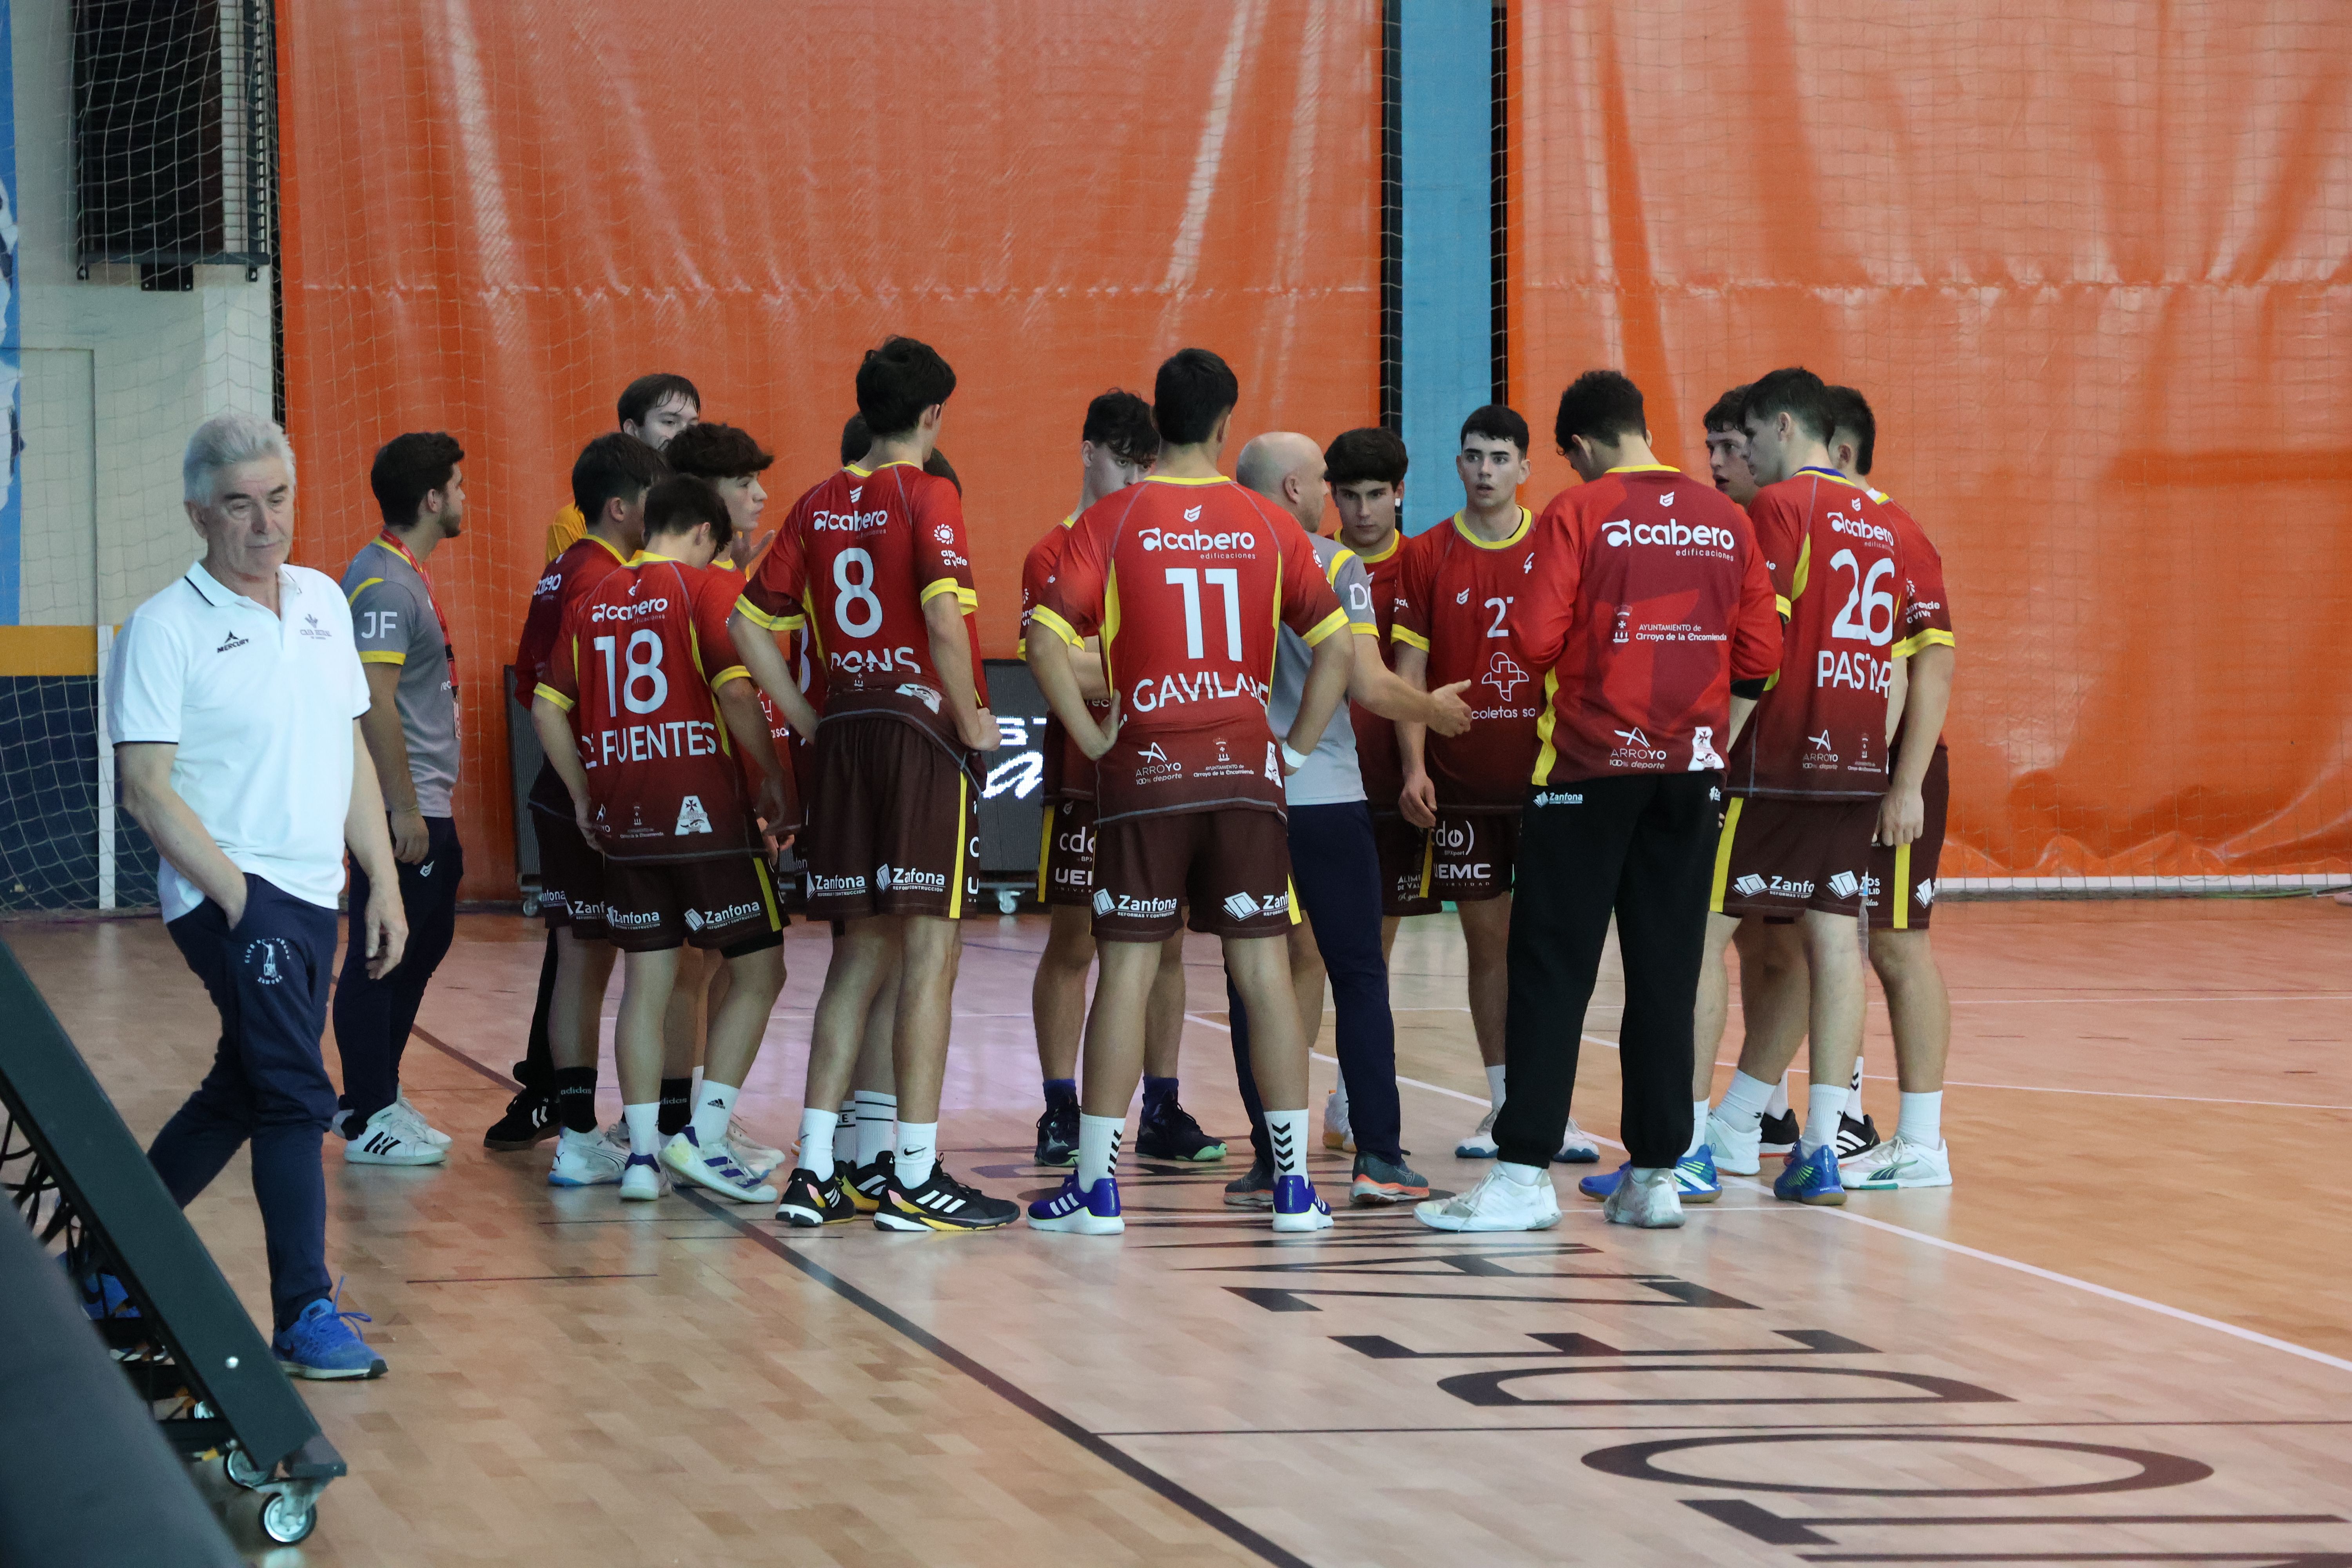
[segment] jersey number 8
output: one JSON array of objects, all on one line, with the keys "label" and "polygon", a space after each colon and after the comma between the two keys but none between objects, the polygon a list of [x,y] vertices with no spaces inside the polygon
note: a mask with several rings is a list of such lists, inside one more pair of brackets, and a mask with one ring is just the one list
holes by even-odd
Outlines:
[{"label": "jersey number 8", "polygon": [[875,570],[871,555],[862,548],[850,548],[835,558],[833,576],[841,596],[835,602],[836,622],[842,631],[852,638],[866,638],[879,630],[884,619],[884,608],[874,590]]}]

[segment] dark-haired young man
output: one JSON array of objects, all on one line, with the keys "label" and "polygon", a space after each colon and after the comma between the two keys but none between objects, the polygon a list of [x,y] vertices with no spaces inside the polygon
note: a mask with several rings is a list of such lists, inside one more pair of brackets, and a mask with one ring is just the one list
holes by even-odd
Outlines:
[{"label": "dark-haired young man", "polygon": [[1018,1207],[956,1181],[938,1157],[938,1117],[964,904],[977,865],[972,753],[994,751],[1001,738],[987,704],[973,624],[977,603],[957,487],[924,473],[956,376],[935,349],[896,336],[866,355],[856,375],[857,404],[874,436],[864,463],[845,467],[797,500],[739,601],[730,629],[754,678],[789,713],[800,699],[772,634],[809,621],[826,658],[826,712],[816,732],[816,774],[811,816],[810,916],[845,921],[816,1012],[801,1125],[799,1158],[777,1213],[792,1226],[817,1226],[854,1219],[859,1210],[833,1169],[834,1135],[875,997],[897,964],[893,1063],[898,1104],[898,1142],[873,1220],[889,1230],[989,1229],[1017,1218]]},{"label": "dark-haired young man", "polygon": [[[1748,510],[1779,595],[1790,605],[1781,669],[1730,756],[1728,807],[1711,892],[1708,943],[1696,1025],[1697,1057],[1709,1073],[1728,1005],[1724,952],[1742,918],[1795,916],[1810,968],[1811,1073],[1801,1141],[1774,1184],[1776,1196],[1812,1204],[1843,1203],[1835,1143],[1864,1023],[1859,923],[1872,844],[1886,784],[1888,716],[1905,574],[1900,539],[1880,501],[1835,468],[1828,445],[1834,425],[1826,386],[1811,372],[1792,368],[1772,372],[1751,385],[1742,411],[1750,463],[1762,485]],[[1697,1132],[1721,1170],[1741,1174],[1760,1171],[1759,1121],[1794,1047],[1750,1034],[1726,1099]],[[1694,1101],[1705,1100],[1711,1083],[1694,1064]]]},{"label": "dark-haired young man", "polygon": [[[619,433],[634,437],[656,451],[663,451],[677,434],[698,422],[701,399],[695,384],[684,375],[657,372],[634,379],[621,393],[616,408]],[[547,531],[546,558],[551,563],[582,537],[585,524],[575,502],[559,509]]]},{"label": "dark-haired young man", "polygon": [[[378,979],[368,973],[366,945],[355,925],[333,999],[332,1018],[345,1085],[333,1127],[344,1135],[347,1163],[421,1166],[444,1162],[450,1138],[429,1126],[399,1089],[399,1065],[425,990],[451,942],[463,858],[451,804],[460,762],[453,633],[436,598],[426,563],[439,544],[461,533],[465,499],[460,443],[444,432],[398,435],[377,452],[369,477],[384,521],[382,533],[357,553],[342,580],[372,703],[359,722],[382,786],[410,936],[399,965]],[[354,922],[362,922],[370,893],[364,867],[353,860],[349,902]]]},{"label": "dark-haired young man", "polygon": [[[1046,1108],[1037,1121],[1037,1163],[1066,1166],[1076,1158],[1079,1109],[1076,1070],[1086,1012],[1086,978],[1097,951],[1091,930],[1096,831],[1096,768],[1050,714],[1043,744],[1045,818],[1041,839],[1038,891],[1049,912],[1049,933],[1033,981],[1031,1000]],[[1021,653],[1025,658],[1029,614],[1055,579],[1072,524],[1097,501],[1137,482],[1150,471],[1161,446],[1149,404],[1133,393],[1113,388],[1090,401],[1080,434],[1081,495],[1076,508],[1031,548],[1024,564]],[[1138,1135],[1138,1151],[1149,1157],[1191,1161],[1220,1160],[1226,1145],[1204,1133],[1178,1100],[1178,1065],[1184,1011],[1183,937],[1180,930],[1163,946],[1145,1021],[1144,1110]],[[1080,690],[1099,722],[1108,721],[1112,709],[1097,637],[1089,637],[1071,665]]]},{"label": "dark-haired young man", "polygon": [[[782,921],[736,752],[739,747],[761,774],[761,814],[780,821],[786,808],[783,766],[768,737],[767,720],[742,666],[734,660],[728,627],[737,580],[707,568],[732,537],[732,518],[720,496],[703,479],[677,475],[654,485],[644,501],[646,546],[634,560],[572,601],[535,694],[533,718],[543,746],[572,804],[576,828],[604,854],[608,929],[625,960],[615,1048],[629,1146],[619,1190],[625,1200],[659,1197],[663,1168],[739,1203],[773,1202],[776,1192],[738,1163],[725,1140],[734,1103],[783,981]],[[665,1140],[659,1126],[665,1017],[678,969],[677,950],[688,943],[722,955],[730,973],[728,998],[711,1020],[706,1076],[687,1125]]]},{"label": "dark-haired young man", "polygon": [[1546,1167],[1570,1104],[1585,1014],[1613,914],[1623,958],[1625,1005],[1620,1043],[1627,1165],[1580,1184],[1612,1222],[1654,1228],[1681,1225],[1681,1200],[1710,1201],[1721,1189],[1705,1157],[1683,1162],[1692,1114],[1682,1101],[1693,1056],[1690,1026],[1706,932],[1705,895],[1723,801],[1723,759],[1780,657],[1780,629],[1773,587],[1747,521],[1735,505],[1654,458],[1640,390],[1620,372],[1589,371],[1562,393],[1554,435],[1584,483],[1555,497],[1537,528],[1539,565],[1517,607],[1514,645],[1542,677],[1547,700],[1520,839],[1526,869],[1510,931],[1509,1095],[1496,1126],[1500,1152],[1496,1171],[1468,1194],[1415,1211],[1437,1229],[1544,1229],[1559,1215]]},{"label": "dark-haired young man", "polygon": [[[541,911],[557,942],[557,973],[550,994],[548,1028],[556,1115],[562,1126],[549,1182],[564,1187],[619,1182],[626,1162],[626,1146],[599,1131],[594,1100],[599,1016],[614,957],[605,917],[603,856],[575,827],[572,797],[551,760],[543,763],[529,797],[541,862]],[[643,544],[645,495],[668,471],[658,454],[633,437],[614,432],[590,441],[573,465],[572,485],[575,503],[590,522],[585,535],[563,552],[535,586],[516,658],[518,690],[536,691],[557,648],[564,620],[572,605],[625,566]]]},{"label": "dark-haired young man", "polygon": [[1728,389],[1707,410],[1702,421],[1714,487],[1745,510],[1759,488],[1748,457],[1746,432],[1740,416],[1749,387],[1744,384]]},{"label": "dark-haired young man", "polygon": [[[1222,938],[1228,977],[1255,1021],[1253,1063],[1275,1155],[1274,1229],[1316,1231],[1332,1223],[1306,1173],[1307,1066],[1283,939],[1295,918],[1284,814],[1283,779],[1306,762],[1344,697],[1351,655],[1347,617],[1323,577],[1307,538],[1288,515],[1225,478],[1216,467],[1238,398],[1238,379],[1214,353],[1185,348],[1162,363],[1155,379],[1153,419],[1163,443],[1155,474],[1091,507],[1073,527],[1056,578],[1032,610],[1026,656],[1052,711],[1098,769],[1093,926],[1101,973],[1086,1028],[1077,1167],[1057,1194],[1031,1205],[1032,1227],[1106,1235],[1123,1230],[1115,1177],[1117,1152],[1139,1075],[1144,1019],[1163,943],[1184,922]],[[1277,740],[1265,717],[1277,625],[1287,625],[1314,648],[1312,666],[1289,736]],[[1103,664],[1116,683],[1108,732],[1088,710],[1071,666],[1088,636],[1101,637]]]},{"label": "dark-haired young man", "polygon": [[[1423,688],[1471,681],[1473,722],[1466,735],[1428,741],[1419,724],[1396,725],[1404,781],[1400,807],[1408,819],[1433,832],[1433,895],[1456,904],[1466,951],[1468,1004],[1490,1094],[1490,1110],[1454,1151],[1458,1158],[1494,1158],[1493,1126],[1505,1099],[1508,932],[1524,780],[1537,754],[1536,720],[1543,706],[1538,681],[1512,653],[1510,612],[1533,570],[1532,514],[1517,498],[1529,473],[1528,425],[1517,412],[1497,404],[1475,410],[1464,423],[1455,466],[1466,497],[1464,508],[1444,523],[1407,542],[1397,574],[1392,643],[1397,674]],[[1558,1158],[1573,1163],[1597,1161],[1598,1147],[1570,1121]]]}]

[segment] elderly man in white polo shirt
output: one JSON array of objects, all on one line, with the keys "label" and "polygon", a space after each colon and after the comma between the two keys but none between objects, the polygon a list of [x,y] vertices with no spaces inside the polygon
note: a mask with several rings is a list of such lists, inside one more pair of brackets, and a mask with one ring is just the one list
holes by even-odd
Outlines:
[{"label": "elderly man in white polo shirt", "polygon": [[386,1368],[353,1328],[326,1270],[321,1140],[338,1103],[320,1051],[335,954],[344,845],[369,874],[371,893],[356,932],[378,977],[398,964],[407,935],[380,787],[357,722],[371,704],[347,605],[333,578],[289,564],[295,461],[280,428],[259,416],[228,413],[205,422],[188,442],[184,466],[187,513],[206,547],[201,562],[132,614],[117,643],[108,698],[125,806],[160,849],[159,891],[168,931],[217,1007],[222,1026],[212,1070],[155,1139],[148,1157],[174,1199],[184,1207],[249,1140],[254,1192],[264,1219],[274,1310],[274,1350],[289,1374],[319,1378],[376,1377]]}]

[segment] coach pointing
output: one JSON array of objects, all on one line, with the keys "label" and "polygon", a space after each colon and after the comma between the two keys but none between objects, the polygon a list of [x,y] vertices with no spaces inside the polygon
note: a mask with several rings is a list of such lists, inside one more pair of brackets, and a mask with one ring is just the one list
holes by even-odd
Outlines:
[{"label": "coach pointing", "polygon": [[289,564],[295,479],[293,456],[279,427],[257,416],[228,413],[205,422],[190,439],[184,462],[186,511],[205,546],[202,561],[133,613],[116,646],[108,697],[125,805],[160,849],[159,894],[167,931],[211,996],[222,1022],[213,1068],[155,1139],[148,1157],[174,1199],[184,1207],[250,1140],[253,1187],[266,1229],[277,1356],[291,1375],[332,1378],[380,1376],[385,1366],[349,1324],[326,1268],[321,1142],[337,1100],[320,1052],[335,952],[345,845],[368,875],[370,894],[354,932],[377,979],[398,965],[407,936],[382,795],[357,721],[372,705],[347,605],[333,578]]}]

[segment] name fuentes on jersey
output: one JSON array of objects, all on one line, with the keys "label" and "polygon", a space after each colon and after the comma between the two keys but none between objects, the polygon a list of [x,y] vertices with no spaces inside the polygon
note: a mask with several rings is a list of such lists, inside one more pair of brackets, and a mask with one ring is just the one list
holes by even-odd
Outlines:
[{"label": "name fuentes on jersey", "polygon": [[693,757],[717,754],[720,750],[716,724],[706,721],[671,721],[655,725],[632,725],[615,730],[601,730],[581,736],[579,748],[583,766],[591,769],[606,765],[684,756]]}]

